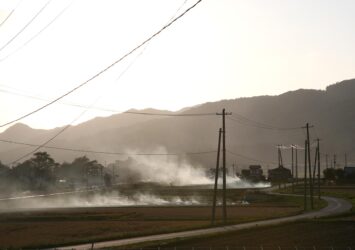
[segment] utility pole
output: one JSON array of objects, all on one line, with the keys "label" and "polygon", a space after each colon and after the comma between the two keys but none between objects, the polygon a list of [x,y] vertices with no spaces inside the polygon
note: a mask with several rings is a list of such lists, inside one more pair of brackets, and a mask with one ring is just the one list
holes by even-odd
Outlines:
[{"label": "utility pole", "polygon": [[315,154],[314,164],[313,171],[312,179],[313,181],[313,186],[315,182],[316,169],[317,167],[318,155],[318,146],[317,146]]},{"label": "utility pole", "polygon": [[319,142],[320,140],[318,137],[317,141],[318,157],[318,198],[320,201],[321,197],[321,189],[320,184],[321,186],[320,179],[321,170],[320,167],[320,146]]},{"label": "utility pole", "polygon": [[317,143],[317,147],[316,150],[314,166],[313,173],[313,184],[315,183],[316,177],[316,169],[318,169],[317,174],[317,178],[318,196],[319,200],[320,198],[320,152],[319,143],[320,139],[318,138],[316,139]]},{"label": "utility pole", "polygon": [[226,136],[225,117],[226,115],[230,115],[233,113],[229,112],[226,112],[225,109],[223,109],[221,114],[219,113],[216,114],[218,115],[222,115],[222,121],[223,139],[222,147],[223,165],[223,222],[226,223],[227,221],[227,215],[226,192]]},{"label": "utility pole", "polygon": [[294,192],[294,145],[291,145],[291,167],[292,183],[292,192]]},{"label": "utility pole", "polygon": [[308,210],[307,209],[307,159],[308,151],[307,146],[308,148],[308,143],[306,139],[305,141],[305,154],[304,171],[304,211]]},{"label": "utility pole", "polygon": [[297,144],[295,147],[295,163],[296,177],[296,182],[298,185],[298,155]]},{"label": "utility pole", "polygon": [[313,186],[311,164],[310,146],[310,139],[309,132],[309,128],[313,127],[314,126],[309,126],[309,123],[308,123],[305,125],[307,126],[302,128],[306,128],[307,132],[307,155],[308,163],[309,177],[310,195],[310,199],[311,209],[313,209]]},{"label": "utility pole", "polygon": [[306,124],[307,128],[307,132],[308,150],[308,160],[309,176],[310,195],[310,199],[311,209],[315,208],[314,207],[313,200],[313,185],[311,169],[311,161],[310,146],[310,142],[309,129],[310,127],[308,123]]},{"label": "utility pole", "polygon": [[227,207],[226,200],[226,135],[225,120],[225,116],[226,114],[225,109],[223,109],[222,114],[223,135],[223,174],[223,222],[226,223],[227,219],[227,210],[226,205]]},{"label": "utility pole", "polygon": [[213,200],[212,215],[211,224],[214,225],[215,221],[215,213],[216,209],[217,195],[218,182],[219,170],[220,154],[220,150],[221,138],[222,130],[220,127],[219,131],[218,142],[217,159],[216,166],[215,176],[214,193]]},{"label": "utility pole", "polygon": [[336,154],[334,154],[333,157],[333,167],[335,170],[336,166]]},{"label": "utility pole", "polygon": [[[282,145],[278,144],[280,145],[277,145],[278,153],[278,165],[279,169],[281,167],[283,167],[283,162],[282,158],[281,149]],[[284,182],[280,180],[279,179],[278,184],[279,190],[281,187],[281,183]]]}]

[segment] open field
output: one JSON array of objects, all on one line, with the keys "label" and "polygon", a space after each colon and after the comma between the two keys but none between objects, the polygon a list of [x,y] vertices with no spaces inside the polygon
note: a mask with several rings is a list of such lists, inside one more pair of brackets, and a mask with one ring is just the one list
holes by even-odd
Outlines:
[{"label": "open field", "polygon": [[[107,207],[65,208],[35,209],[13,211],[0,213],[0,247],[41,247],[86,242],[94,242],[103,240],[123,238],[145,235],[181,231],[191,229],[208,227],[210,224],[211,206],[137,206],[133,207]],[[229,223],[239,223],[298,214],[302,212],[301,198],[293,197],[281,197],[255,192],[247,194],[246,198],[251,203],[247,206],[235,205],[228,208]],[[229,197],[241,195],[239,191],[231,191]],[[218,220],[221,218],[221,209],[217,209]]]},{"label": "open field", "polygon": [[[190,249],[197,249],[201,248],[208,249],[211,247],[221,249],[232,249],[237,246],[240,247],[246,246],[247,248],[260,249],[262,245],[264,249],[270,248],[277,249],[279,245],[284,249],[294,249],[297,245],[300,249],[304,249],[299,246],[308,247],[307,249],[313,249],[313,246],[324,247],[345,247],[350,247],[354,248],[355,244],[355,223],[352,221],[315,221],[306,221],[298,222],[276,226],[264,227],[228,233],[206,237],[197,238],[186,240],[176,240],[164,242],[138,245],[129,247],[132,249],[137,249],[141,247],[152,249],[159,246],[161,250],[167,249],[171,250],[176,248],[185,250]],[[116,249],[121,249],[117,247]]]},{"label": "open field", "polygon": [[[138,247],[160,247],[160,249],[171,249],[177,247],[188,248],[186,247],[197,249],[200,247],[224,247],[229,246],[231,250],[233,246],[252,246],[259,250],[262,245],[266,250],[268,245],[274,249],[278,249],[278,246],[283,246],[283,250],[287,248],[292,249],[296,246],[306,246],[313,249],[313,246],[342,247],[352,247],[353,250],[355,246],[355,214],[354,210],[355,186],[345,186],[341,185],[327,186],[321,186],[322,195],[334,196],[346,199],[353,204],[352,210],[348,213],[327,218],[303,221],[275,226],[261,227],[257,229],[251,229],[205,237],[182,240],[143,244]],[[303,194],[303,186],[299,186],[295,188],[295,193],[299,194]],[[291,193],[291,187],[278,190],[284,193]],[[130,247],[135,249],[138,245]]]}]

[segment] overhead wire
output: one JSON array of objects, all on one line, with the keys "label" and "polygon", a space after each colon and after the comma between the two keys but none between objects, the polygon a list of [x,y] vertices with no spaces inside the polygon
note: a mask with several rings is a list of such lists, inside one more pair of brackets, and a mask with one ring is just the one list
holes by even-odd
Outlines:
[{"label": "overhead wire", "polygon": [[4,61],[19,51],[27,45],[37,37],[51,25],[61,16],[66,12],[73,3],[76,0],[72,0],[69,4],[58,13],[51,21],[40,30],[24,43],[13,51],[2,58],[1,57],[0,62],[2,62]]},{"label": "overhead wire", "polygon": [[20,4],[23,0],[20,0],[17,4],[10,12],[6,17],[0,24],[0,27],[10,18]]},{"label": "overhead wire", "polygon": [[112,63],[108,66],[97,73],[85,81],[63,94],[53,100],[38,108],[17,118],[5,123],[0,125],[0,127],[3,127],[11,124],[23,119],[36,113],[46,108],[74,92],[86,85],[93,80],[98,77],[105,72],[110,69],[118,63],[120,62],[139,49],[148,43],[153,39],[160,34],[169,27],[191,10],[197,6],[202,0],[198,0],[197,2],[188,8],[181,14],[175,18],[152,35],[141,43],[132,49],[117,60]]},{"label": "overhead wire", "polygon": [[[129,111],[124,111],[110,108],[94,106],[84,105],[79,104],[75,103],[65,102],[58,102],[61,104],[74,107],[96,110],[114,113],[128,114],[137,115],[158,116],[180,117],[204,116],[212,116],[216,115],[216,112],[200,113],[155,113],[151,112]],[[0,92],[1,92],[13,95],[20,96],[37,100],[43,101],[47,101],[48,99],[38,96],[30,94],[25,94],[5,89],[0,88]]]},{"label": "overhead wire", "polygon": [[258,162],[268,164],[278,164],[278,163],[271,161],[270,162],[257,159],[247,156],[237,153],[227,150],[226,152],[237,157],[242,158],[256,162]]},{"label": "overhead wire", "polygon": [[177,117],[188,117],[205,116],[216,116],[216,113],[183,113],[179,114],[161,113],[143,112],[127,111],[121,113],[123,114],[127,114],[140,115],[157,116]]},{"label": "overhead wire", "polygon": [[65,126],[57,133],[53,136],[47,140],[43,143],[39,145],[37,145],[35,149],[21,156],[15,160],[14,160],[7,164],[10,165],[12,165],[33,154],[39,150],[40,149],[44,147],[50,142],[54,140],[56,138],[62,133],[70,127],[71,127],[71,123],[73,123],[77,120],[83,115],[85,114],[86,110],[85,110],[69,124]]},{"label": "overhead wire", "polygon": [[186,4],[188,0],[184,0],[183,2],[175,12],[175,14],[170,18],[168,22],[172,21],[178,14],[180,11]]},{"label": "overhead wire", "polygon": [[27,22],[25,26],[24,26],[9,40],[1,47],[0,48],[0,52],[4,49],[14,40],[32,23],[44,10],[49,5],[52,0],[48,0],[36,14]]},{"label": "overhead wire", "polygon": [[[31,152],[27,153],[24,155],[11,162],[10,165],[11,165],[31,155],[40,149],[40,148],[45,147],[45,146],[56,138],[70,127],[72,123],[73,123],[82,117],[88,110],[88,108],[81,113],[70,123],[64,127],[57,133],[45,142],[39,145],[33,150]],[[128,66],[118,77],[116,80],[117,81],[118,80],[124,75],[137,59],[140,55],[141,56],[144,50],[144,49],[143,49],[132,62]],[[90,105],[94,105],[101,97],[99,97]],[[169,24],[171,25],[174,20],[176,21],[178,19],[175,19]],[[131,53],[131,54],[137,50],[138,48]],[[146,116],[149,113],[145,113]],[[131,112],[127,111],[127,112],[132,113],[134,112]],[[141,45],[139,48],[142,47]],[[186,13],[186,12],[187,11],[183,12]],[[142,113],[141,113],[139,114],[144,114]]]},{"label": "overhead wire", "polygon": [[[233,113],[232,118],[231,116],[226,118],[232,121],[243,125],[248,126],[264,129],[273,130],[278,130],[285,131],[294,130],[298,130],[302,128],[300,127],[278,127],[262,123],[256,121],[241,115],[234,112]],[[239,118],[233,117],[233,116],[234,115],[235,115]]]},{"label": "overhead wire", "polygon": [[[61,129],[54,135],[43,143],[39,145],[33,150],[25,154],[13,161],[8,164],[11,165],[33,154],[45,146],[56,138],[70,128],[72,124],[81,118],[89,109],[86,109],[80,113],[79,114],[79,115],[74,118],[69,124],[65,126]],[[120,79],[128,70],[133,64],[141,54],[141,53],[137,55],[137,56],[125,69],[125,70],[121,72],[121,73],[116,80],[116,81]],[[102,96],[97,97],[91,105],[91,106],[95,104],[101,97]]]},{"label": "overhead wire", "polygon": [[318,134],[316,126],[311,127],[312,131],[313,130],[315,134],[315,138],[317,139],[321,138],[318,136]]},{"label": "overhead wire", "polygon": [[64,147],[53,146],[49,146],[47,145],[43,146],[40,144],[35,144],[23,142],[21,142],[9,140],[0,139],[0,142],[26,146],[33,147],[39,147],[51,149],[67,151],[85,153],[103,154],[110,155],[115,155],[130,156],[130,155],[137,156],[175,156],[190,155],[194,155],[207,154],[214,153],[218,152],[216,150],[206,151],[193,152],[171,153],[152,153],[148,152],[134,153],[116,152],[92,150],[88,149],[80,149]]}]

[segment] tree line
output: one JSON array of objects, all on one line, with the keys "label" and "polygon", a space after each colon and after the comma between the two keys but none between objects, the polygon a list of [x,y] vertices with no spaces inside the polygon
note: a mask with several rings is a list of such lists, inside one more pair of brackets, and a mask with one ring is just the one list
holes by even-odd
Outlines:
[{"label": "tree line", "polygon": [[0,193],[9,193],[21,191],[39,191],[39,192],[81,187],[86,187],[94,185],[111,185],[111,176],[107,173],[105,173],[104,167],[95,160],[91,160],[85,156],[78,157],[71,162],[65,162],[61,164],[57,163],[47,152],[37,152],[29,159],[12,167],[7,166],[0,162]]}]

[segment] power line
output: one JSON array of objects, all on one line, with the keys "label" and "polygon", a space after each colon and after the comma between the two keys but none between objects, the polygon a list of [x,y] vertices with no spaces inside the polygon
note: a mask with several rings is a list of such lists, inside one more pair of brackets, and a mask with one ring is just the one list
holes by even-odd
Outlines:
[{"label": "power line", "polygon": [[22,29],[19,29],[21,30],[14,35],[16,36],[14,36],[6,43],[0,48],[0,52],[5,48],[15,39],[32,23],[40,14],[49,4],[52,0],[49,0],[36,14]]},{"label": "power line", "polygon": [[39,150],[40,149],[44,147],[50,142],[52,141],[71,126],[71,123],[73,123],[77,120],[83,115],[85,114],[87,110],[85,110],[69,124],[64,127],[57,133],[45,142],[39,145],[33,150],[28,153],[25,154],[8,164],[11,165],[33,154]]},{"label": "power line", "polygon": [[243,158],[249,160],[262,163],[269,164],[277,164],[276,162],[272,162],[272,161],[269,162],[253,158],[251,158],[251,157],[236,153],[232,152],[227,150],[228,153],[237,157]]},{"label": "power line", "polygon": [[[106,151],[102,151],[83,149],[79,149],[63,147],[51,146],[41,146],[40,144],[36,144],[21,142],[9,140],[0,139],[0,142],[26,146],[33,147],[39,147],[58,150],[69,151],[73,152],[90,153],[101,154],[112,155],[116,155],[131,156],[129,155],[138,156],[173,156],[190,155],[194,155],[207,154],[216,153],[216,150],[208,151],[191,152],[173,153],[152,153],[148,152],[136,153],[112,152]],[[15,162],[13,162],[8,165],[10,165]]]},{"label": "power line", "polygon": [[63,98],[69,95],[90,82],[120,62],[140,48],[142,47],[153,39],[178,20],[184,16],[187,13],[198,5],[202,0],[198,0],[197,2],[187,9],[181,14],[175,18],[170,22],[164,26],[162,28],[140,44],[125,54],[120,58],[105,68],[94,75],[93,76],[77,86],[64,94],[58,97],[46,104],[32,111],[13,120],[0,125],[0,127],[3,127],[23,119],[40,111],[44,109]]},{"label": "power line", "polygon": [[121,112],[124,114],[142,115],[155,116],[160,116],[177,117],[185,117],[202,116],[216,116],[216,113],[185,113],[179,114],[161,113],[157,113],[145,112],[141,112],[127,111],[125,112]]},{"label": "power line", "polygon": [[278,127],[264,123],[259,122],[251,119],[247,117],[241,115],[234,112],[233,111],[233,115],[235,115],[239,118],[233,117],[228,117],[229,120],[242,124],[242,125],[254,127],[263,129],[276,130],[298,130],[303,128],[301,127]]},{"label": "power line", "polygon": [[52,24],[70,7],[73,3],[75,0],[74,0],[71,2],[58,14],[45,26],[38,32],[34,35],[32,37],[19,47],[4,57],[0,59],[0,62],[2,62],[16,53],[27,45],[34,39],[37,37]]},{"label": "power line", "polygon": [[169,22],[173,20],[178,14],[183,7],[184,7],[188,0],[184,0],[182,4],[180,6],[175,12],[175,13],[169,20]]},{"label": "power line", "polygon": [[[184,114],[162,113],[142,112],[136,111],[138,112],[132,111],[125,111],[123,112],[120,110],[113,109],[102,107],[83,105],[74,103],[64,102],[58,102],[64,105],[76,107],[80,108],[91,109],[108,112],[126,114],[138,115],[157,116],[168,116],[172,117],[201,116],[215,116],[217,112],[201,113],[190,113]],[[1,92],[14,95],[38,100],[43,101],[47,101],[48,99],[30,94],[24,94],[9,90],[4,89],[0,89],[0,93]],[[0,85],[0,86],[4,86],[8,88],[12,88],[13,87],[2,85]]]},{"label": "power line", "polygon": [[[56,138],[61,134],[65,132],[71,125],[73,123],[82,117],[89,109],[86,109],[80,113],[73,121],[64,127],[60,130],[53,136],[45,142],[40,145],[38,145],[35,149],[28,153],[20,157],[14,161],[13,161],[8,165],[11,165],[31,155],[40,149],[45,146]],[[121,72],[121,73],[116,80],[116,81],[120,79],[129,69],[138,58],[143,52],[143,51],[137,55],[133,61],[129,64],[125,70]],[[96,103],[101,97],[99,97],[88,107],[90,107]]]},{"label": "power line", "polygon": [[0,23],[0,27],[8,20],[20,4],[23,0],[20,0],[17,4],[11,11],[5,19]]},{"label": "power line", "polygon": [[[37,151],[41,148],[45,146],[56,138],[61,134],[67,130],[71,125],[73,123],[82,117],[88,110],[88,108],[81,113],[70,123],[64,127],[57,133],[45,142],[42,144],[37,146],[35,149],[28,153],[11,162],[10,165],[11,165],[31,155]],[[144,50],[136,56],[136,57],[128,66],[118,77],[116,80],[116,81],[120,79],[128,70],[138,58],[139,57],[141,56],[144,51]],[[96,103],[100,97],[99,96],[90,106],[90,107]],[[145,113],[146,116],[149,113]],[[144,113],[139,113],[142,114]]]},{"label": "power line", "polygon": [[[73,123],[82,117],[88,110],[85,110],[69,124],[64,127],[57,133],[49,139],[43,143],[39,145],[36,145],[37,147],[33,150],[28,153],[25,154],[13,161],[8,164],[11,165],[31,155],[36,152],[40,149],[42,148],[46,148],[49,146],[45,146],[52,141],[69,128],[70,128],[72,123]],[[56,148],[54,147],[48,147],[51,148]],[[141,113],[137,112],[139,113],[137,114],[143,114]],[[146,154],[142,154],[140,155],[144,155]],[[133,113],[135,112],[130,112]],[[164,114],[167,115],[169,114]],[[32,144],[33,145],[34,147],[34,144]],[[174,155],[176,154],[171,154]],[[201,115],[200,113],[199,115]],[[2,141],[1,139],[0,141]],[[28,145],[30,145],[29,143]],[[86,150],[85,152],[87,152]],[[101,153],[103,153],[102,151]]]}]

